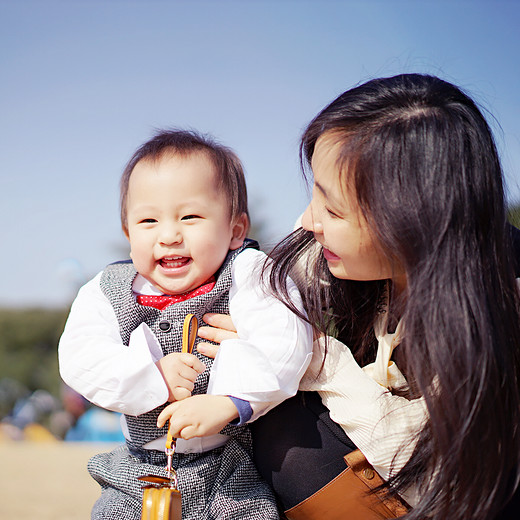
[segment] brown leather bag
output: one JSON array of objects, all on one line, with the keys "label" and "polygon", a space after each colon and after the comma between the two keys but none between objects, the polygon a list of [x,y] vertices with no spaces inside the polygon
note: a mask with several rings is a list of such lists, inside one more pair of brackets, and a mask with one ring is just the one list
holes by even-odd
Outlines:
[{"label": "brown leather bag", "polygon": [[181,495],[178,490],[167,487],[162,487],[146,486],[143,491],[142,513],[141,520],[180,520],[182,507],[181,504]]},{"label": "brown leather bag", "polygon": [[348,467],[328,484],[306,499],[285,512],[287,519],[292,520],[375,520],[398,518],[408,512],[409,508],[407,504],[398,497],[385,495],[383,491],[370,492],[384,483],[381,478],[358,449],[343,457]]},{"label": "brown leather bag", "polygon": [[[142,515],[140,520],[181,520],[182,516],[182,506],[181,493],[178,489],[176,472],[172,466],[172,457],[175,451],[176,440],[172,436],[170,430],[168,431],[165,450],[168,460],[166,469],[168,477],[153,475],[145,475],[137,479],[159,485],[157,486],[146,486],[143,490]],[[183,326],[182,345],[182,353],[191,353],[197,336],[198,324],[197,318],[192,314],[188,314],[185,318]]]}]

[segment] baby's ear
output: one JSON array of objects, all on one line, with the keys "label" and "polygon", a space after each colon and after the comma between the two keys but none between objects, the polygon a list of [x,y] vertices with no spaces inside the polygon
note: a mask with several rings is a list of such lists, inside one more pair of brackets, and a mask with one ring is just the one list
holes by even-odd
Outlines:
[{"label": "baby's ear", "polygon": [[242,213],[239,217],[236,218],[233,224],[232,229],[232,237],[229,249],[233,250],[237,249],[242,246],[247,233],[249,229],[249,219],[246,213]]},{"label": "baby's ear", "polygon": [[133,260],[132,255],[132,251],[131,246],[128,229],[127,229],[124,227],[122,227],[123,232],[126,238],[130,244],[130,248],[129,255],[132,260]]}]

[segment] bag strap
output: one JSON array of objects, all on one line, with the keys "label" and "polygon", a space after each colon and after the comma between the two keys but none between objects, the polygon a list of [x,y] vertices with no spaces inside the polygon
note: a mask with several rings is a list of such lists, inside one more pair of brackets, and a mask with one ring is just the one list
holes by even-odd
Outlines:
[{"label": "bag strap", "polygon": [[182,345],[182,353],[192,353],[193,348],[195,340],[197,336],[198,326],[198,321],[196,317],[192,314],[188,314],[185,318],[183,326]]},{"label": "bag strap", "polygon": [[[198,329],[198,321],[196,317],[192,314],[188,314],[185,318],[183,325],[182,344],[182,353],[192,353],[192,352]],[[170,451],[175,449],[175,444],[176,440],[172,436],[170,428],[168,428],[167,438],[166,443],[166,450],[167,456]]]},{"label": "bag strap", "polygon": [[[375,490],[384,484],[383,480],[368,461],[359,449],[351,452],[343,457],[347,465],[352,471],[370,490]],[[409,511],[409,507],[407,503],[396,495],[385,495],[383,492],[382,499],[385,505],[394,513],[396,518],[405,514]]]},{"label": "bag strap", "polygon": [[[192,314],[188,314],[185,318],[183,325],[182,344],[182,353],[192,353],[193,348],[197,334],[198,328],[198,319]],[[168,427],[167,439],[166,441],[165,452],[167,456],[167,465],[166,469],[170,479],[172,489],[177,489],[177,478],[176,473],[172,466],[172,460],[176,447],[176,439],[172,436],[170,427]]]}]

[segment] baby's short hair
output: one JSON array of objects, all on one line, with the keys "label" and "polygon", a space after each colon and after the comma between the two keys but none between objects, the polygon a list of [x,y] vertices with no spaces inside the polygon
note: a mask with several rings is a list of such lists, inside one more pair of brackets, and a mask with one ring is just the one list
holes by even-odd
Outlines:
[{"label": "baby's short hair", "polygon": [[233,150],[219,143],[211,136],[191,130],[172,129],[159,131],[154,137],[142,145],[133,155],[127,164],[122,175],[120,183],[120,199],[121,221],[123,230],[128,234],[127,209],[127,204],[129,181],[134,168],[142,160],[159,160],[166,154],[180,155],[186,157],[195,153],[204,153],[214,165],[217,173],[217,189],[223,190],[229,203],[231,220],[234,220],[244,213],[249,217],[248,210],[247,191],[243,167],[242,163]]}]

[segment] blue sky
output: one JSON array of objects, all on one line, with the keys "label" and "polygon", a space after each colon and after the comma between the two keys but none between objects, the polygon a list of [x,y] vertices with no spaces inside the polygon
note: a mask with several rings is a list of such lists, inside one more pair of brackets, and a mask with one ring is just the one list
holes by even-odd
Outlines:
[{"label": "blue sky", "polygon": [[434,73],[464,88],[499,121],[491,120],[503,160],[510,200],[520,200],[520,31],[520,1],[329,0],[162,0],[50,1],[0,0],[0,175],[1,257],[0,306],[68,305],[79,285],[124,253],[126,245],[119,225],[118,184],[120,173],[133,151],[159,127],[188,127],[211,133],[238,152],[246,168],[253,220],[263,225],[266,242],[273,243],[291,230],[293,222],[306,205],[307,194],[298,169],[298,142],[302,129],[323,106],[346,89],[370,78],[408,72]]}]

